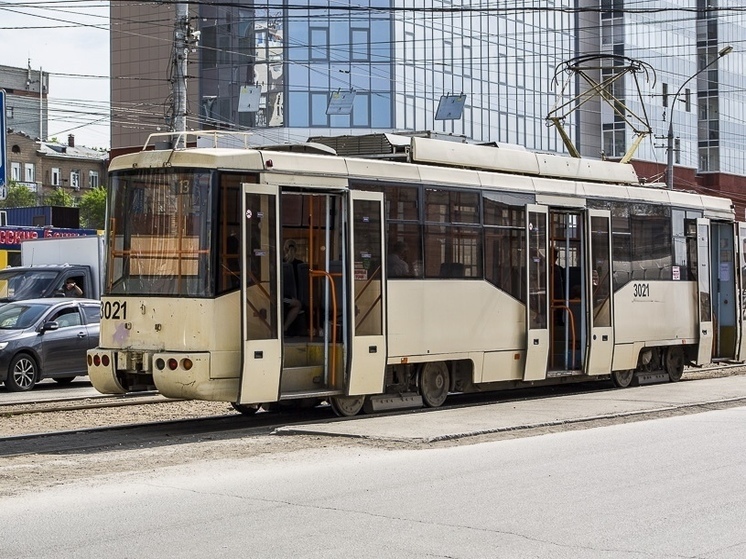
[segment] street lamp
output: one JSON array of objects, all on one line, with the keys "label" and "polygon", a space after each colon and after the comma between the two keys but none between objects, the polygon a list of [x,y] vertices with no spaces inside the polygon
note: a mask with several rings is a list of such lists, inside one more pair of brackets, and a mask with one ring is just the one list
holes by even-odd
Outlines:
[{"label": "street lamp", "polygon": [[674,95],[670,106],[669,117],[669,125],[667,137],[667,160],[666,181],[668,189],[673,189],[674,169],[674,151],[673,146],[674,142],[673,125],[673,119],[675,104],[681,92],[686,84],[710,67],[721,58],[733,51],[733,47],[729,45],[721,49],[718,53],[716,57],[687,79],[681,85]]}]

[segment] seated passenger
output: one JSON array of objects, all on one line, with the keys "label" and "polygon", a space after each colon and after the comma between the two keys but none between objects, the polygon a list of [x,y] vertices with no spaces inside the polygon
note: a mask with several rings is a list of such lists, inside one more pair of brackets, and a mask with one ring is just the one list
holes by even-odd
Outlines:
[{"label": "seated passenger", "polygon": [[408,255],[408,249],[405,243],[401,241],[397,241],[392,246],[389,252],[387,262],[387,273],[388,277],[405,277],[410,276],[410,269],[407,261]]}]

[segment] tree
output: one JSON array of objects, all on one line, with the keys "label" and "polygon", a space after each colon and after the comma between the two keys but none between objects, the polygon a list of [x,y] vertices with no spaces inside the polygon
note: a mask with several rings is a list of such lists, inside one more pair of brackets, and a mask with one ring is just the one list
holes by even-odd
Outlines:
[{"label": "tree", "polygon": [[52,193],[46,196],[45,203],[44,205],[48,206],[65,207],[72,207],[74,204],[74,200],[71,194],[60,188],[56,188],[58,189],[53,190]]},{"label": "tree", "polygon": [[105,229],[106,199],[106,189],[103,185],[91,190],[81,197],[79,205],[81,225],[86,228],[97,229]]},{"label": "tree", "polygon": [[5,200],[0,201],[0,207],[6,208],[27,207],[33,207],[38,205],[36,194],[30,190],[24,185],[11,180],[7,186]]}]

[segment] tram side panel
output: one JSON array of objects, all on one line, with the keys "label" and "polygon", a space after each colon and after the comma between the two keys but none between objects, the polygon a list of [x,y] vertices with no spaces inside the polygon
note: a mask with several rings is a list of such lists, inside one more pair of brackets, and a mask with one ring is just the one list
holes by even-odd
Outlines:
[{"label": "tram side panel", "polygon": [[404,362],[412,363],[458,359],[471,359],[475,364],[474,383],[522,379],[525,356],[526,325],[525,320],[526,312],[524,304],[484,281],[442,280],[396,280],[388,282],[388,364],[394,365]]},{"label": "tram side panel", "polygon": [[643,348],[668,346],[677,344],[695,346],[698,342],[697,284],[691,281],[632,281],[623,286],[614,296],[615,347],[612,370],[636,369],[640,352]]}]

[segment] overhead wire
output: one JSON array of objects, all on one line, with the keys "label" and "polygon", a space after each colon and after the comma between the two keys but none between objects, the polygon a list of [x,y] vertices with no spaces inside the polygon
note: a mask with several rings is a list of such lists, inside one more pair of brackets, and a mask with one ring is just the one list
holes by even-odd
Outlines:
[{"label": "overhead wire", "polygon": [[[286,6],[290,13],[289,18],[290,22],[295,17],[308,17],[303,15],[293,16],[297,11],[308,10],[314,11],[321,10],[335,14],[348,13],[347,17],[352,13],[387,13],[396,12],[414,14],[429,14],[431,17],[438,14],[461,14],[506,13],[519,11],[530,12],[549,12],[578,13],[586,11],[601,11],[597,10],[573,10],[563,7],[558,8],[529,6],[516,2],[511,5],[499,6],[480,4],[457,8],[439,9],[413,9],[406,8],[391,10],[384,7],[372,9],[358,6],[345,6],[341,5],[321,8],[305,6]],[[82,0],[59,0],[55,1],[14,3],[14,7],[40,8],[50,9],[64,5],[89,6],[98,3]],[[692,11],[673,7],[664,10],[630,6],[629,1],[625,6],[624,13],[657,14],[662,12],[677,13],[687,13]],[[189,3],[203,6],[222,7],[229,9],[236,8],[241,4],[237,2],[198,1]],[[172,29],[172,20],[152,20],[154,28],[159,27]],[[681,22],[685,22],[692,17],[679,15],[677,19]],[[336,44],[337,50],[345,51],[348,45]],[[124,22],[133,20],[129,20],[115,21],[111,24],[118,27]],[[0,9],[7,9],[8,2],[0,2]],[[261,8],[276,8],[270,2]],[[397,76],[383,76],[384,79],[395,80]],[[338,76],[330,76],[330,79],[336,78],[336,82],[343,83]],[[314,66],[312,71],[320,73],[324,71]],[[289,61],[294,64],[303,64],[303,61]],[[176,3],[167,1],[161,3],[165,5]],[[660,25],[661,21],[655,21],[656,25]],[[424,43],[427,39],[417,39]],[[119,2],[125,4],[137,2]],[[162,40],[171,41],[170,37]],[[513,32],[507,36],[514,36]],[[118,109],[112,107],[113,112]],[[310,61],[306,65],[311,66]],[[202,45],[201,49],[207,48]],[[531,57],[537,56],[533,53]],[[488,94],[486,98],[491,99]]]}]

